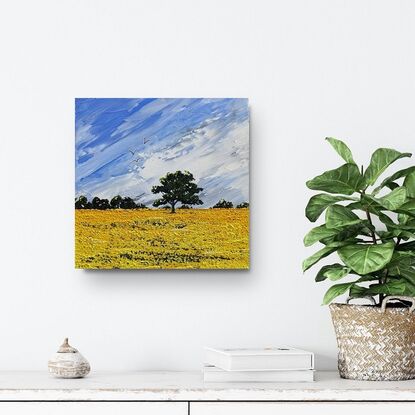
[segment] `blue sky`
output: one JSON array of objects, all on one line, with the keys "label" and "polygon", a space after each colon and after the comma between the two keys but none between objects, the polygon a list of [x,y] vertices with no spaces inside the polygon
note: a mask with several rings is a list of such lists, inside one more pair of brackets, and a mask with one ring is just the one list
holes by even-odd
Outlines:
[{"label": "blue sky", "polygon": [[188,170],[193,173],[199,186],[205,189],[199,194],[204,203],[201,207],[210,207],[222,198],[237,203],[249,201],[249,121],[248,100],[239,98],[219,99],[194,99],[152,98],[140,99],[118,98],[76,98],[75,103],[75,128],[76,132],[75,153],[76,177],[76,196],[85,195],[89,198],[96,196],[109,199],[116,195],[129,196],[142,203],[150,204],[158,197],[151,193],[151,187],[158,183],[160,177],[177,170]]}]

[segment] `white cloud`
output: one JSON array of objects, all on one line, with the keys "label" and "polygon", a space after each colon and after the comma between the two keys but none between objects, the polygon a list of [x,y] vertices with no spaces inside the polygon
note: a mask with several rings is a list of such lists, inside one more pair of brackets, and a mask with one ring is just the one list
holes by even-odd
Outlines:
[{"label": "white cloud", "polygon": [[[204,189],[201,195],[205,207],[211,206],[221,198],[226,198],[234,203],[238,203],[249,200],[249,121],[247,117],[240,117],[238,111],[244,111],[244,107],[227,107],[226,111],[211,109],[206,114],[208,118],[199,117],[197,122],[183,122],[178,114],[185,109],[190,113],[200,111],[198,101],[185,99],[181,100],[157,99],[128,116],[111,133],[111,141],[96,128],[96,137],[91,133],[90,124],[77,128],[77,157],[93,155],[85,161],[80,161],[76,168],[77,182],[77,195],[84,194],[89,197],[111,198],[116,195],[135,197],[142,195],[141,202],[149,204],[157,197],[151,193],[151,187],[159,182],[160,178],[168,172],[187,170],[193,173],[197,182]],[[204,106],[208,100],[202,100]],[[143,142],[147,136],[148,142]]]}]

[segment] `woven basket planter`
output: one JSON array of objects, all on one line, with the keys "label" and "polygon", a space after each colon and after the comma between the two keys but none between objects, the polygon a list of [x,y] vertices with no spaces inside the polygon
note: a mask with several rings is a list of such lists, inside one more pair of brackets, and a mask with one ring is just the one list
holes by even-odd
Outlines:
[{"label": "woven basket planter", "polygon": [[[410,297],[394,297],[385,297],[381,307],[370,305],[331,304],[330,309],[337,338],[339,352],[338,357],[338,367],[341,378],[360,380],[406,380],[415,378],[415,316],[413,312],[415,308],[415,299]],[[411,308],[405,307],[397,307],[385,308],[388,302],[395,299],[413,302]]]}]

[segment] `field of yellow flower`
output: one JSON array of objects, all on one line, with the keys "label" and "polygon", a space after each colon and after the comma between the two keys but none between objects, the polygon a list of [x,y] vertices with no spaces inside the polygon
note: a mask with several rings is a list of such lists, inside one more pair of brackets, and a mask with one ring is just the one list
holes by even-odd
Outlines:
[{"label": "field of yellow flower", "polygon": [[129,269],[133,268],[142,269],[188,269],[192,268],[209,269],[249,269],[249,209],[184,209],[172,214],[167,210],[153,210],[149,209],[129,210],[77,210],[75,212],[75,267],[85,269],[110,269],[114,268]]}]

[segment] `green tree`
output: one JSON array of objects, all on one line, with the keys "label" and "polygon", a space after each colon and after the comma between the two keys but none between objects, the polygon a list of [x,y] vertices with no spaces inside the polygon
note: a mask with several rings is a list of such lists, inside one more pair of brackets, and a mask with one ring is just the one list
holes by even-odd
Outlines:
[{"label": "green tree", "polygon": [[112,209],[117,209],[121,208],[122,197],[119,194],[111,199],[110,204]]},{"label": "green tree", "polygon": [[249,204],[248,202],[244,202],[239,204],[235,207],[239,209],[242,208],[249,208]]},{"label": "green tree", "polygon": [[120,206],[123,209],[135,209],[137,206],[133,199],[129,197],[123,197]]},{"label": "green tree", "polygon": [[96,209],[103,210],[110,209],[110,207],[111,207],[109,202],[108,199],[101,199],[98,197],[94,197],[92,201],[92,209]]},{"label": "green tree", "polygon": [[91,205],[88,201],[86,196],[84,196],[82,195],[75,199],[75,209],[87,209],[91,208]]},{"label": "green tree", "polygon": [[233,208],[233,203],[225,200],[224,199],[220,199],[213,207],[214,208],[224,208],[228,209]]},{"label": "green tree", "polygon": [[157,194],[161,193],[162,197],[154,201],[153,206],[157,207],[165,205],[169,205],[173,214],[177,203],[188,205],[201,205],[203,204],[198,195],[203,189],[197,186],[193,174],[187,171],[177,171],[174,173],[167,173],[164,177],[160,178],[160,185],[152,186],[152,193]]}]

